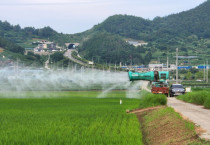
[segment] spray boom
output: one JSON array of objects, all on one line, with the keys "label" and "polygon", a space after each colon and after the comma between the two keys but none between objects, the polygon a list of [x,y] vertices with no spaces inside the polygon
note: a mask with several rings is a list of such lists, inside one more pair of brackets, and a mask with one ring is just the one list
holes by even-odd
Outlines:
[{"label": "spray boom", "polygon": [[138,72],[133,72],[129,71],[129,73],[128,73],[130,81],[141,80],[153,81],[158,82],[158,81],[162,82],[166,81],[169,77],[169,72],[167,71],[153,71],[140,73]]}]

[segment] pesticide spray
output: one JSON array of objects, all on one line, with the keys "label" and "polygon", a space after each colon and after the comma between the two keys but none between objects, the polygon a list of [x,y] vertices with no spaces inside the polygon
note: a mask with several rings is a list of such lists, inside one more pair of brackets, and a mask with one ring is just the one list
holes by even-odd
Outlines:
[{"label": "pesticide spray", "polygon": [[[16,92],[21,92],[23,99],[25,91],[25,97],[28,97],[28,92],[36,94],[36,91],[73,91],[94,90],[102,90],[102,94],[99,94],[97,98],[105,98],[109,92],[115,89],[119,90],[123,90],[128,89],[126,96],[128,98],[138,98],[138,85],[142,85],[139,83],[130,86],[130,81],[128,80],[128,76],[127,72],[112,72],[108,71],[94,70],[82,67],[81,69],[69,68],[66,70],[52,70],[34,69],[18,68],[20,69],[5,68],[0,70],[0,97],[6,97],[11,96],[11,92],[14,93],[13,97],[17,97]],[[48,97],[47,94],[44,96]]]},{"label": "pesticide spray", "polygon": [[140,92],[142,88],[141,87],[143,83],[142,81],[136,81],[138,82],[133,82],[135,83],[131,84],[126,93],[126,98],[140,98],[141,96],[140,97]]}]

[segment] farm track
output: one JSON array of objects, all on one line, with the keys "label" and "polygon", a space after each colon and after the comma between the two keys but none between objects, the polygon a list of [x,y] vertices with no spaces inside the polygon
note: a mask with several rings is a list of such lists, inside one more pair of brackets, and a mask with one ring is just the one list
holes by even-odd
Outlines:
[{"label": "farm track", "polygon": [[174,108],[175,110],[176,111],[180,113],[184,118],[188,119],[196,124],[196,126],[198,126],[202,128],[205,132],[206,133],[202,133],[198,136],[200,136],[200,138],[210,140],[210,110],[206,109],[202,106],[195,105],[190,103],[186,103],[175,98],[168,98],[168,106]]}]

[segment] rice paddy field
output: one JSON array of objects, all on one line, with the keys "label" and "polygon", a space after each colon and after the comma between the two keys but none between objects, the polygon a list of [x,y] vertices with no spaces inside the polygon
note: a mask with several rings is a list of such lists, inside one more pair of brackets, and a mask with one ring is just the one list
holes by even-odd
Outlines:
[{"label": "rice paddy field", "polygon": [[[105,98],[96,98],[102,92],[98,91],[68,91],[66,92],[0,92],[0,144],[5,145],[30,145],[28,144],[37,145],[44,145],[48,144],[53,145],[65,144],[74,145],[142,145],[142,135],[138,119],[135,114],[127,114],[125,109],[133,109],[139,107],[139,99],[132,99],[126,98],[126,91],[112,91],[107,93]],[[120,106],[120,99],[122,99],[122,103]]]}]

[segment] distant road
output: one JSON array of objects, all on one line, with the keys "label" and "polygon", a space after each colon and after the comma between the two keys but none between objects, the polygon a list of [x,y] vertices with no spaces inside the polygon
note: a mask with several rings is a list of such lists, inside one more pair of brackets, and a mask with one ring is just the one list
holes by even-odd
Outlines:
[{"label": "distant road", "polygon": [[88,64],[84,63],[83,62],[72,57],[72,52],[75,52],[73,51],[77,52],[77,50],[75,49],[68,49],[64,54],[64,56],[68,57],[68,58],[74,62],[75,62],[83,66],[88,66]]},{"label": "distant road", "polygon": [[50,69],[48,65],[49,65],[50,54],[49,56],[48,54],[48,58],[46,62],[45,63],[45,69]]},{"label": "distant road", "polygon": [[195,105],[190,103],[186,103],[177,99],[174,97],[172,98],[168,98],[168,106],[174,108],[177,112],[181,113],[184,117],[186,117],[191,121],[195,123],[200,126],[200,127],[206,131],[206,133],[201,134],[201,136],[199,137],[210,140],[210,110],[206,109],[202,106]]}]

